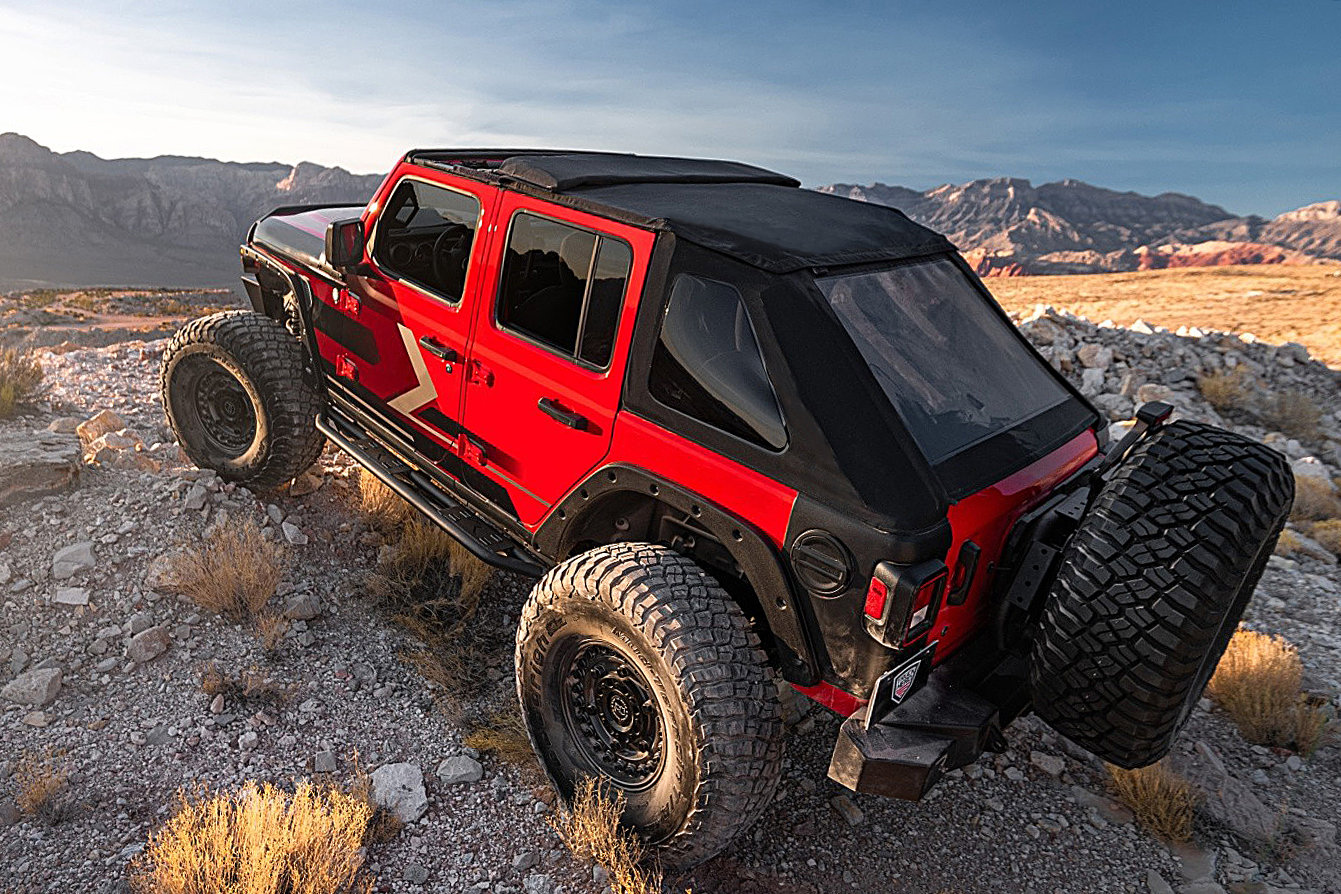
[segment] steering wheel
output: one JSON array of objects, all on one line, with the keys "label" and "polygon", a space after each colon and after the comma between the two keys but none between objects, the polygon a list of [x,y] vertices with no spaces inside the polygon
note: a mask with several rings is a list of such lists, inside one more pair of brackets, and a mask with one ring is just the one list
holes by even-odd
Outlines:
[{"label": "steering wheel", "polygon": [[463,290],[466,266],[471,235],[469,228],[461,226],[453,226],[446,229],[435,239],[431,254],[432,269],[436,281],[443,290],[459,298]]}]

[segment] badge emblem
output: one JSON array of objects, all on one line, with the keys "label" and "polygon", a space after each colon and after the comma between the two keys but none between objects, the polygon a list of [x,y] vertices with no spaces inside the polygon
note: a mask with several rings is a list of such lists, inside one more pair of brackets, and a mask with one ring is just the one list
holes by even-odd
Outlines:
[{"label": "badge emblem", "polygon": [[892,695],[895,702],[901,701],[913,686],[917,678],[918,671],[921,665],[921,660],[914,662],[900,672],[894,679]]}]

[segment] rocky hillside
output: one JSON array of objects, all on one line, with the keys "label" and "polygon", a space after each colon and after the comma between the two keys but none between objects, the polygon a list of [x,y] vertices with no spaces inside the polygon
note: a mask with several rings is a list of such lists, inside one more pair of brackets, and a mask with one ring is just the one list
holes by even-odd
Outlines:
[{"label": "rocky hillside", "polygon": [[[109,346],[39,350],[49,390],[24,413],[0,426],[0,891],[125,892],[127,867],[177,804],[177,790],[203,784],[231,792],[248,780],[350,779],[358,765],[368,770],[406,825],[367,850],[378,890],[598,894],[610,891],[603,871],[569,855],[546,822],[555,798],[534,771],[469,745],[464,716],[490,716],[514,703],[511,635],[530,580],[499,573],[488,582],[470,634],[481,642],[464,711],[443,711],[444,684],[421,676],[416,642],[369,593],[368,575],[391,544],[360,512],[355,470],[332,450],[290,488],[260,495],[189,466],[171,441],[156,394],[163,340],[135,340]],[[1200,796],[1193,842],[1170,846],[1144,829],[1108,794],[1106,769],[1030,715],[1010,727],[1006,749],[953,772],[917,805],[848,793],[824,778],[840,718],[803,701],[788,704],[788,761],[778,796],[751,833],[670,890],[717,894],[808,894],[880,890],[988,892],[1340,893],[1341,747],[1335,738],[1309,756],[1248,743],[1220,708],[1203,698],[1174,747],[1174,764]],[[1042,307],[1016,317],[1024,333],[1120,426],[1139,400],[1170,399],[1184,416],[1229,426],[1282,450],[1315,494],[1335,500],[1341,465],[1341,373],[1312,359],[1304,348],[1193,328],[1113,327]],[[1300,517],[1270,561],[1245,617],[1248,625],[1298,644],[1306,689],[1334,710],[1341,705],[1341,572],[1333,549],[1313,539],[1319,523]],[[273,643],[174,592],[171,574],[183,555],[228,521],[251,522],[282,552],[284,573],[271,604],[288,622]],[[43,810],[23,810],[18,798],[40,760],[52,761],[58,780]]]},{"label": "rocky hillside", "polygon": [[939,187],[924,192],[878,183],[867,186],[839,184],[820,188],[826,192],[898,207],[917,221],[950,236],[981,273],[999,275],[1077,273],[1265,263],[1311,263],[1318,259],[1341,260],[1341,201],[1320,202],[1267,220],[1256,216],[1241,217],[1189,196],[1169,192],[1153,197],[1109,190],[1071,179],[1035,186],[1025,179],[995,178]]},{"label": "rocky hillside", "polygon": [[0,140],[0,290],[58,285],[149,285],[208,286],[233,285],[238,275],[236,249],[249,224],[276,205],[367,200],[380,180],[378,175],[354,175],[342,169],[304,163],[294,166],[272,163],[227,163],[209,159],[162,156],[156,158],[105,160],[86,152],[54,153],[26,137],[8,132]]}]

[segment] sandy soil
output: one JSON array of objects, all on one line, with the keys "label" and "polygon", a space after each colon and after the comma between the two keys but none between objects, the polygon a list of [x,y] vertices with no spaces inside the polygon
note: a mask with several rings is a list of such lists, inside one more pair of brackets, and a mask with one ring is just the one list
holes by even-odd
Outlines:
[{"label": "sandy soil", "polygon": [[1308,346],[1310,353],[1335,367],[1341,367],[1341,268],[1334,265],[1318,266],[1252,266],[1166,270],[1112,274],[1005,278],[988,280],[989,288],[1008,311],[1028,311],[1037,303],[1050,304],[1099,322],[1108,319],[1125,326],[1140,319],[1172,329],[1185,325],[1242,333],[1247,332],[1272,343],[1295,341]]}]

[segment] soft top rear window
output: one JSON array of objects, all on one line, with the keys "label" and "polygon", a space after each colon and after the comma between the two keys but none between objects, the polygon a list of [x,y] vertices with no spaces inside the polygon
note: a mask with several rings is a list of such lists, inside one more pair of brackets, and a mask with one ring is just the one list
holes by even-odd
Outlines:
[{"label": "soft top rear window", "polygon": [[930,463],[934,465],[1067,401],[1069,392],[1011,328],[1009,322],[993,308],[964,271],[947,256],[881,269],[815,279],[874,375]]}]

